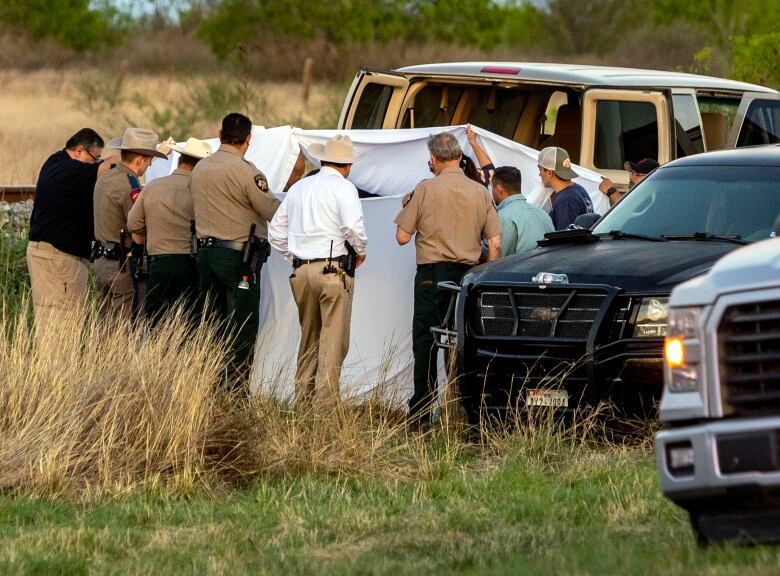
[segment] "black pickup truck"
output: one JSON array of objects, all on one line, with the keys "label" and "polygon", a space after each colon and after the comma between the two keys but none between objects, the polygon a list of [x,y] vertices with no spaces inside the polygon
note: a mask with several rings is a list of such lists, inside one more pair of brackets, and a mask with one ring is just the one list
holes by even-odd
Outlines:
[{"label": "black pickup truck", "polygon": [[669,294],[675,285],[707,271],[722,256],[742,245],[773,236],[773,221],[780,212],[780,146],[775,145],[700,154],[676,160],[656,170],[590,228],[549,233],[535,250],[473,268],[459,285],[439,286],[453,291],[454,313],[449,326],[433,329],[440,347],[456,347],[459,385],[463,404],[470,417],[549,405],[564,412],[609,399],[627,414],[651,415],[663,389],[662,354]]}]

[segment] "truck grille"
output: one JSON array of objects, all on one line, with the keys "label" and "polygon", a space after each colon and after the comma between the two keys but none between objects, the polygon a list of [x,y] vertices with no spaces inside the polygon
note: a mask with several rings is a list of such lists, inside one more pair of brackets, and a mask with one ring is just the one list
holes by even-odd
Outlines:
[{"label": "truck grille", "polygon": [[511,336],[533,338],[563,338],[585,340],[606,296],[606,292],[590,289],[581,291],[569,289],[561,290],[552,289],[516,288],[487,288],[476,295],[472,318],[472,325],[477,335],[490,337],[499,336]]},{"label": "truck grille", "polygon": [[726,309],[718,329],[721,381],[724,413],[740,415],[780,413],[780,301],[766,301],[732,306]]}]

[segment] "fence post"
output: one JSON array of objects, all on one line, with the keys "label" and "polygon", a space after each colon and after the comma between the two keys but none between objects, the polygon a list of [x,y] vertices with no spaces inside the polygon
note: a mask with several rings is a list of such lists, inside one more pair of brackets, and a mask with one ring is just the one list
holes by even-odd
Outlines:
[{"label": "fence post", "polygon": [[312,75],[313,59],[309,57],[304,58],[302,79],[303,91],[303,101],[306,105],[309,99],[311,86]]}]

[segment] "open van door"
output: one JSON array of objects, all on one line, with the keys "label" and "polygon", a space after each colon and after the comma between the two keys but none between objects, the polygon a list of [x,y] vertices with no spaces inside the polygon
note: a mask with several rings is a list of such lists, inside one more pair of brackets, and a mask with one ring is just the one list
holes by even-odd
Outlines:
[{"label": "open van door", "polygon": [[393,71],[375,70],[363,67],[356,75],[346,99],[339,120],[338,129],[383,129],[395,128],[401,105],[409,85],[408,79],[402,74]]},{"label": "open van door", "polygon": [[579,165],[597,171],[623,187],[628,187],[628,175],[624,168],[624,161],[637,162],[644,158],[655,158],[660,164],[672,160],[674,136],[670,120],[670,94],[660,91],[593,88],[584,93],[582,115],[582,138]]},{"label": "open van door", "polygon": [[728,138],[728,147],[732,148],[736,147],[776,143],[780,142],[780,94],[748,92],[744,94],[739,107]]}]

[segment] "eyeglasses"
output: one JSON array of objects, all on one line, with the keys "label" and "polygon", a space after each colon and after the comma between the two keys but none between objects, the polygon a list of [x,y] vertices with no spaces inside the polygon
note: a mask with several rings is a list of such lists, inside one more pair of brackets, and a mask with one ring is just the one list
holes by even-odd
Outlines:
[{"label": "eyeglasses", "polygon": [[100,159],[100,155],[97,156],[97,157],[90,152],[86,147],[82,147],[82,148],[93,161],[94,162],[98,162]]}]

